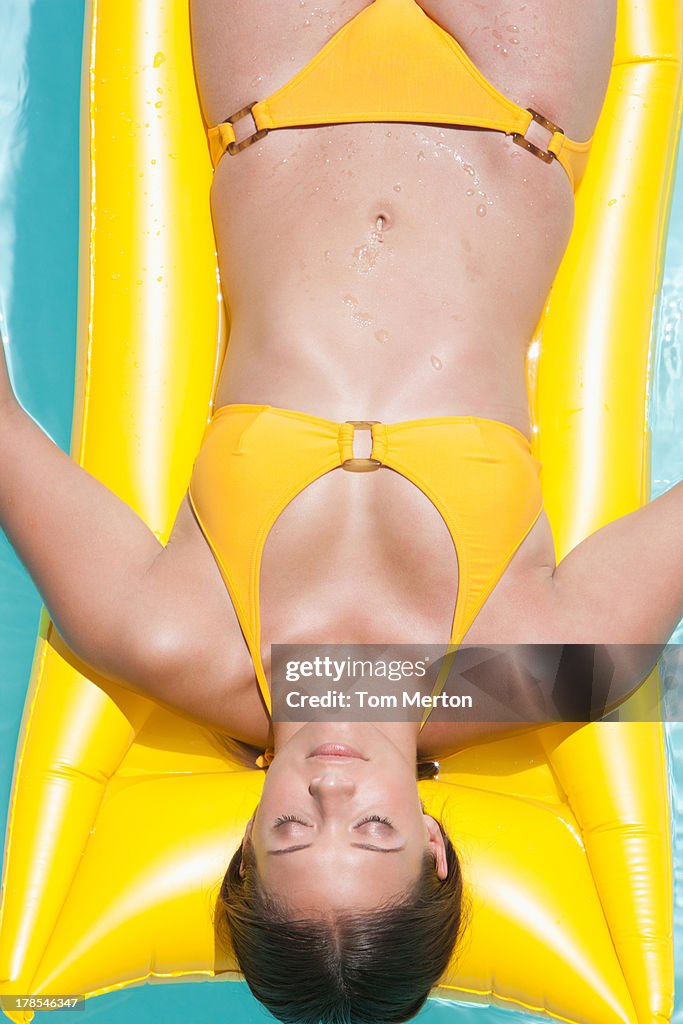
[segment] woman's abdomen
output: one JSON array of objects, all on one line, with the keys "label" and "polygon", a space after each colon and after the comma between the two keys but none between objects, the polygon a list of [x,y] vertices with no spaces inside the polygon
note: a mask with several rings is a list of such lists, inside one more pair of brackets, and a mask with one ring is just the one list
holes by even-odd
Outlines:
[{"label": "woman's abdomen", "polygon": [[526,415],[523,356],[569,236],[574,200],[562,167],[544,164],[498,133],[405,124],[356,124],[276,132],[233,158],[226,155],[217,168],[211,195],[223,289],[231,312],[231,340],[217,402],[266,402],[335,418],[401,418],[445,414],[478,414],[511,419],[524,428]]},{"label": "woman's abdomen", "polygon": [[[480,413],[511,419],[520,427],[526,414],[523,356],[570,234],[574,196],[560,164],[545,164],[497,131],[380,123],[275,131],[235,156],[224,155],[217,168],[211,195],[223,289],[232,313],[232,335],[217,402],[250,401],[292,405],[333,418],[346,414],[350,395],[362,406],[351,415],[395,417],[439,413]],[[579,141],[591,136],[604,95],[612,57],[615,0],[596,5],[588,0],[528,0],[512,7],[501,0],[425,0],[418,6],[458,41],[472,61],[496,88],[522,107],[533,106]],[[267,97],[303,68],[341,27],[370,4],[365,0],[337,0],[312,4],[299,0],[190,0],[196,78],[207,123],[213,125],[253,101]]]}]

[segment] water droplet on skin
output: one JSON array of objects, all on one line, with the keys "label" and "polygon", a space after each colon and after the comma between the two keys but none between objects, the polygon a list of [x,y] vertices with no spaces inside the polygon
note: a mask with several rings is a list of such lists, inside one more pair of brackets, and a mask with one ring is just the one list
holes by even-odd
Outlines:
[{"label": "water droplet on skin", "polygon": [[162,106],[162,101],[158,101],[154,104],[155,108],[161,108]]},{"label": "water droplet on skin", "polygon": [[393,137],[392,136],[392,131],[391,133],[390,131],[386,133],[386,137],[389,138]]},{"label": "water droplet on skin", "polygon": [[463,164],[463,170],[468,174],[471,176],[475,176],[475,169],[469,164]]},{"label": "water droplet on skin", "polygon": [[388,332],[385,330],[377,330],[374,335],[376,339],[380,344],[384,344],[388,342],[389,338]]},{"label": "water droplet on skin", "polygon": [[430,362],[432,366],[435,370],[441,370],[443,365],[440,359],[432,354]]},{"label": "water droplet on skin", "polygon": [[420,161],[424,161],[426,158],[424,152],[420,151],[417,155],[417,160]]},{"label": "water droplet on skin", "polygon": [[[361,273],[369,273],[373,268],[377,260],[379,249],[378,245],[375,244],[371,246],[365,245],[357,247],[353,253],[354,259],[358,261],[358,268]],[[375,234],[373,237],[375,242],[381,241]]]},{"label": "water droplet on skin", "polygon": [[153,61],[153,66],[156,68],[160,67],[165,61],[166,59],[164,52],[158,51],[155,55]]},{"label": "water droplet on skin", "polygon": [[368,327],[373,323],[373,319],[370,314],[364,311],[354,316],[354,320],[362,327]]},{"label": "water droplet on skin", "polygon": [[482,204],[477,207],[476,212],[477,216],[481,217],[485,217],[486,215],[486,207]]},{"label": "water droplet on skin", "polygon": [[469,196],[475,195],[474,194],[474,189],[467,189],[466,191],[466,195]]},{"label": "water droplet on skin", "polygon": [[401,187],[398,183],[393,186],[393,190],[398,193],[399,192],[401,191]]},{"label": "water droplet on skin", "polygon": [[519,31],[519,29],[517,25],[511,24],[512,25],[507,25],[506,28],[508,31],[513,32],[515,33]]},{"label": "water droplet on skin", "polygon": [[612,206],[615,205],[616,201],[617,201],[616,198],[613,198],[608,201],[608,206]]},{"label": "water droplet on skin", "polygon": [[358,301],[354,296],[349,293],[346,293],[342,300],[344,304],[348,306],[353,308],[357,305]]},{"label": "water droplet on skin", "polygon": [[331,253],[328,249],[324,253],[324,258],[326,262],[329,262],[331,257]]},{"label": "water droplet on skin", "polygon": [[158,94],[163,94],[163,88],[159,87],[157,87],[157,90],[156,90]]}]

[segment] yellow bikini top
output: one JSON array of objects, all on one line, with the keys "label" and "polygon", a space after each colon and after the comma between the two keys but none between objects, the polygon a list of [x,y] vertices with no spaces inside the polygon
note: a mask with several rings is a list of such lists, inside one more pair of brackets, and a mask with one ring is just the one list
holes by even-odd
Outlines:
[{"label": "yellow bikini top", "polygon": [[[416,0],[375,0],[338,31],[303,69],[268,98],[250,104],[207,131],[214,168],[226,150],[231,156],[265,136],[271,129],[357,122],[407,122],[485,128],[511,135],[515,142],[549,164],[557,158],[565,170],[575,191],[585,169],[591,141],[577,142],[568,139],[560,128],[533,110],[520,107],[501,94],[478,70],[456,40],[424,13]],[[524,137],[533,120],[550,132],[546,151],[538,147]],[[257,131],[236,143],[233,124],[251,113]]]}]

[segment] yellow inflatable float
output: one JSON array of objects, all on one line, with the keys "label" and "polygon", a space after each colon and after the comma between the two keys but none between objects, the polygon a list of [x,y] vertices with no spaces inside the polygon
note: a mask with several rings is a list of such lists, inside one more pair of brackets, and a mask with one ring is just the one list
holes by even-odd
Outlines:
[{"label": "yellow inflatable float", "polygon": [[[44,620],[21,726],[4,860],[0,950],[0,993],[96,995],[141,983],[239,977],[233,958],[216,943],[211,920],[219,883],[260,793],[262,774],[231,759],[221,737],[126,689],[84,676]],[[194,83],[186,0],[89,0],[84,59],[82,142],[82,231],[78,379],[72,455],[134,507],[162,539],[167,537],[205,428],[225,335],[208,200],[212,167]],[[435,995],[514,1008],[577,1024],[639,1024],[668,1021],[672,1012],[672,905],[669,812],[662,726],[655,722],[558,725],[466,750],[444,762],[439,780],[422,784],[427,809],[442,817],[462,855],[472,910],[468,941]],[[651,320],[659,279],[681,105],[681,0],[620,0],[616,55],[609,91],[578,200],[575,231],[532,348],[530,383],[545,496],[560,557],[592,530],[637,506],[646,497],[648,450],[645,410]],[[6,1010],[11,1020],[29,1021],[32,1012]]]}]

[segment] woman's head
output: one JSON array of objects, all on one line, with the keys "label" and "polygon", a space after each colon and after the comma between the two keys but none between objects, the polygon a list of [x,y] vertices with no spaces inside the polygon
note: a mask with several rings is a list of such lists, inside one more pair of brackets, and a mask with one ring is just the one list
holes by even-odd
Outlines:
[{"label": "woman's head", "polygon": [[435,872],[442,880],[446,875],[443,838],[435,820],[423,813],[416,783],[414,743],[406,753],[405,730],[381,728],[367,723],[336,724],[310,723],[296,731],[277,754],[269,768],[257,812],[247,828],[244,844],[252,850],[260,881],[269,896],[285,901],[290,911],[301,916],[323,916],[342,910],[370,910],[410,890],[420,874],[425,853],[430,854]]},{"label": "woman's head", "polygon": [[400,734],[365,724],[350,726],[317,725],[299,730],[275,758],[268,773],[261,801],[224,879],[218,906],[218,925],[233,948],[242,972],[256,997],[280,1020],[297,1024],[357,1024],[408,1020],[416,1013],[446,967],[462,927],[462,879],[456,853],[439,823],[423,812],[416,784],[414,750],[411,764]]}]

